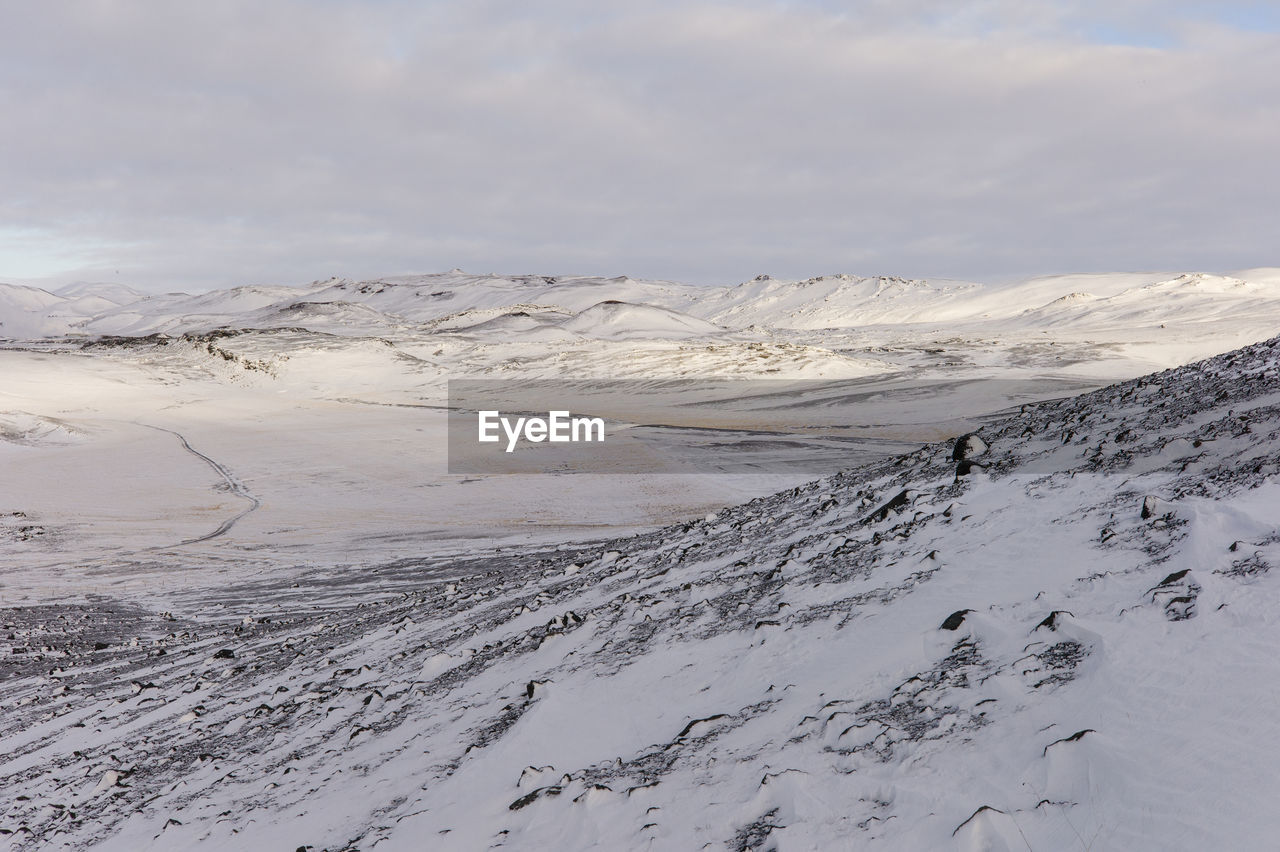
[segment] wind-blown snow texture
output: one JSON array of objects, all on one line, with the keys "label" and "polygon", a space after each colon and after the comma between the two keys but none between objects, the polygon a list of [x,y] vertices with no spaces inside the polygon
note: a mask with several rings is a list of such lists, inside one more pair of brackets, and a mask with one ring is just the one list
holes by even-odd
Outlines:
[{"label": "wind-blown snow texture", "polygon": [[1280,669],[1280,601],[1273,567],[1280,558],[1280,339],[1063,401],[1032,406],[980,429],[980,442],[941,443],[676,526],[597,544],[483,551],[448,559],[399,560],[354,576],[314,573],[291,584],[266,578],[173,597],[173,615],[109,600],[5,610],[0,826],[13,849],[59,848],[570,849],[856,849],[875,840],[890,849],[1239,849],[1268,847],[1276,835],[1280,727],[1270,700]]}]

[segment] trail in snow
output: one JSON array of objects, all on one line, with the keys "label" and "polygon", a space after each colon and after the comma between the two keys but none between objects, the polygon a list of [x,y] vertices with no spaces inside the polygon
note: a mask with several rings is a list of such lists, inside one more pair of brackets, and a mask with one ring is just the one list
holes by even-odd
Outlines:
[{"label": "trail in snow", "polygon": [[[261,501],[247,489],[245,485],[232,474],[228,468],[207,455],[193,448],[185,437],[177,431],[145,423],[137,423],[142,426],[173,435],[179,440],[186,451],[204,461],[222,478],[230,492],[248,501],[250,505],[239,513],[224,521],[211,533],[179,542],[170,547],[180,547],[204,542],[222,536],[231,530],[237,522],[261,506]],[[167,549],[166,546],[152,549]]]}]

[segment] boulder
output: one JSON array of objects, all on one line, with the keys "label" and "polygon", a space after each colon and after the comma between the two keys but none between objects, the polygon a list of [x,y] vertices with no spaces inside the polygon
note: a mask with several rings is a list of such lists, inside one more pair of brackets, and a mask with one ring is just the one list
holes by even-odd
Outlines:
[{"label": "boulder", "polygon": [[952,451],[951,458],[955,461],[961,461],[983,455],[988,451],[988,445],[975,433],[968,433],[957,438]]}]

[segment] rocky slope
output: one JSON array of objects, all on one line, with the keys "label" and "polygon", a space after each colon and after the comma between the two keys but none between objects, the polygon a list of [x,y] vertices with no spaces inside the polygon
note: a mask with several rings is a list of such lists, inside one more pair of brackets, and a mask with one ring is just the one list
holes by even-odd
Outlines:
[{"label": "rocky slope", "polygon": [[1268,699],[1279,672],[1280,598],[1272,568],[1280,559],[1280,339],[989,422],[975,439],[944,443],[655,532],[590,545],[498,550],[369,566],[359,571],[173,593],[164,610],[118,600],[4,609],[0,648],[0,835],[11,848],[610,849],[805,849],[842,847],[1000,849],[1262,848],[1276,834],[1280,729]]}]

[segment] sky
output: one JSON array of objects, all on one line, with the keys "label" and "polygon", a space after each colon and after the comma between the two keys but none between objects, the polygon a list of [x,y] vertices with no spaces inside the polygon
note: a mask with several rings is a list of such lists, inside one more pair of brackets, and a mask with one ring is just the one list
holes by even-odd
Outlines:
[{"label": "sky", "polygon": [[901,0],[754,2],[555,0],[549,2],[265,0],[68,0],[56,3],[0,0],[0,280],[50,285],[82,280],[111,281],[162,291],[444,271],[619,275],[724,284],[766,273],[782,278],[841,273],[996,280],[1056,272],[1231,269],[1280,265],[1280,2],[1112,0]]}]

